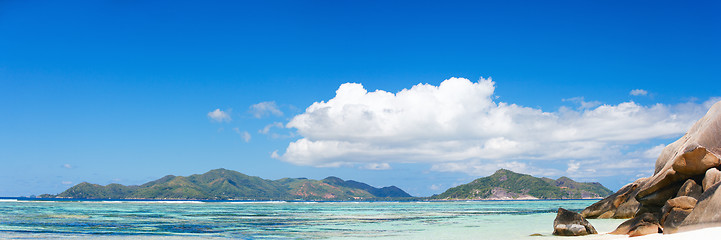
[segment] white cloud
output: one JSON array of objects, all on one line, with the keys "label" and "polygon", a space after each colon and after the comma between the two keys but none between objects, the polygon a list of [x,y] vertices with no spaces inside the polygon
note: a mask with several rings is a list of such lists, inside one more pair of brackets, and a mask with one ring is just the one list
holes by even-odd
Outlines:
[{"label": "white cloud", "polygon": [[516,172],[534,175],[535,176],[541,176],[558,175],[562,172],[554,169],[544,168],[535,166],[519,161],[486,160],[470,160],[468,161],[458,161],[437,163],[432,165],[431,170],[439,172],[461,172],[473,176],[486,176],[491,174],[500,169],[507,169]]},{"label": "white cloud", "polygon": [[568,167],[566,171],[566,172],[570,173],[574,173],[578,171],[581,165],[582,164],[574,161],[575,160],[570,160],[567,165]]},{"label": "white cloud", "polygon": [[[284,124],[280,122],[276,122],[269,124],[262,128],[262,129],[258,130],[259,133],[267,135],[274,139],[287,138],[291,138],[295,137],[295,136],[294,132],[290,131],[289,130],[285,128]],[[279,133],[280,132],[272,132],[270,131],[274,128],[282,129],[283,131]]]},{"label": "white cloud", "polygon": [[246,131],[242,131],[238,128],[233,128],[234,131],[241,136],[241,137],[245,142],[249,142],[251,139],[251,135],[250,133]]},{"label": "white cloud", "polygon": [[250,133],[249,133],[246,131],[242,133],[241,136],[245,142],[249,142],[251,140],[251,136]]},{"label": "white cloud", "polygon": [[361,169],[374,170],[390,170],[391,168],[390,164],[386,163],[369,163],[362,166]]},{"label": "white cloud", "polygon": [[643,157],[650,159],[655,159],[659,157],[662,151],[665,147],[667,145],[663,144],[659,144],[659,145],[653,147],[645,151],[644,150]]},{"label": "white cloud", "polygon": [[249,110],[254,117],[259,118],[270,115],[281,116],[283,115],[283,112],[278,109],[278,107],[274,101],[268,101],[264,102],[261,102],[250,106],[250,110]]},{"label": "white cloud", "polygon": [[580,180],[588,179],[592,177],[594,178],[624,175],[627,176],[635,176],[639,174],[646,176],[650,176],[653,172],[655,160],[657,156],[651,159],[634,158],[627,155],[618,155],[618,157],[606,157],[599,159],[593,159],[569,162],[568,165],[568,169],[564,174],[575,179]]},{"label": "white cloud", "polygon": [[642,89],[633,89],[635,90],[631,90],[629,94],[633,96],[645,96],[649,93],[646,90]]},{"label": "white cloud", "polygon": [[231,120],[231,118],[228,113],[219,109],[217,109],[215,110],[210,112],[206,115],[212,120],[218,122],[230,122]]},{"label": "white cloud", "polygon": [[71,181],[62,181],[61,184],[66,185],[70,185],[74,183]]},{"label": "white cloud", "polygon": [[584,97],[575,97],[573,98],[563,99],[563,101],[573,102],[578,104],[579,105],[579,109],[588,109],[596,107],[602,104],[602,103],[598,101],[594,101],[586,102]]},{"label": "white cloud", "polygon": [[74,167],[72,165],[68,164],[63,164],[62,167],[67,169],[71,169]]},{"label": "white cloud", "polygon": [[273,127],[279,128],[283,128],[284,127],[283,123],[279,122],[274,122],[274,123],[266,125],[263,129],[259,130],[259,133],[266,134],[268,134]]},{"label": "white cloud", "polygon": [[[282,155],[276,152],[271,156],[294,164],[321,167],[349,166],[376,163],[429,163],[435,171],[465,172],[472,175],[491,173],[500,167],[527,173],[540,172],[551,176],[550,169],[538,168],[534,161],[574,160],[573,165],[596,167],[590,160],[614,161],[607,166],[625,167],[621,162],[630,158],[626,153],[629,147],[653,139],[676,137],[681,135],[708,110],[705,105],[692,102],[674,105],[657,104],[649,106],[628,102],[610,105],[574,98],[582,107],[576,110],[564,107],[554,112],[507,103],[494,101],[495,83],[490,79],[480,79],[477,83],[461,78],[452,78],[444,81],[438,86],[419,84],[395,93],[378,90],[369,93],[360,83],[342,83],[331,100],[312,103],[302,114],[294,116],[286,126],[295,129],[302,138],[290,143]],[[569,166],[569,170],[584,171]]]},{"label": "white cloud", "polygon": [[431,190],[438,191],[436,190],[441,190],[443,185],[441,184],[433,184],[429,186],[429,189]]}]

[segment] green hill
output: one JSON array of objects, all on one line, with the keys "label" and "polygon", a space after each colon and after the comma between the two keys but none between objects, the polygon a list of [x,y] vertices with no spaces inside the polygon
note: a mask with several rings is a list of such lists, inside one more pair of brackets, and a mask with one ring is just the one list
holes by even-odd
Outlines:
[{"label": "green hill", "polygon": [[202,174],[197,174],[185,177],[169,175],[154,181],[137,186],[126,186],[118,184],[110,184],[105,186],[83,182],[72,187],[57,195],[43,195],[47,197],[97,199],[210,199],[225,200],[229,199],[248,200],[363,200],[385,198],[407,198],[411,196],[402,190],[394,186],[381,188],[376,188],[366,184],[354,181],[345,181],[336,177],[330,177],[323,180],[314,180],[302,178],[286,178],[274,181],[246,175],[235,171],[223,169],[216,169]]},{"label": "green hill", "polygon": [[610,195],[612,192],[598,183],[582,183],[576,182],[566,177],[562,177],[556,180],[545,178],[539,178],[529,175],[516,173],[505,169],[500,169],[490,176],[477,179],[467,184],[460,185],[456,187],[451,188],[439,195],[435,195],[430,199],[566,199],[589,198],[601,198]]},{"label": "green hill", "polygon": [[339,178],[335,177],[329,177],[321,181],[332,185],[345,187],[355,189],[359,189],[364,190],[377,197],[412,197],[401,189],[394,186],[380,188],[376,188],[364,183],[359,182],[351,180],[345,181]]}]

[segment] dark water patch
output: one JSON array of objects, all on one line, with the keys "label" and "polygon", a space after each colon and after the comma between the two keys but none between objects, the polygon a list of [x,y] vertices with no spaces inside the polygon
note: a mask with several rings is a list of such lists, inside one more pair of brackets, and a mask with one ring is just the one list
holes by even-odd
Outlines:
[{"label": "dark water patch", "polygon": [[139,236],[144,235],[163,235],[168,236],[171,234],[156,233],[158,232],[148,233],[137,233],[133,232],[113,231],[82,231],[63,229],[30,229],[32,230],[24,229],[18,230],[0,230],[0,232],[15,233],[38,233],[43,234],[41,233],[52,234],[62,234],[85,235],[121,235],[126,236],[135,235]]},{"label": "dark water patch", "polygon": [[153,226],[160,231],[175,233],[214,233],[223,232],[214,229],[214,226],[209,225],[187,224],[171,224],[167,225],[159,225]]},{"label": "dark water patch", "polygon": [[168,218],[168,215],[163,214],[151,213],[146,213],[142,214],[136,213],[131,213],[127,214],[100,214],[98,215],[102,217],[115,218],[140,218],[142,219],[157,218],[159,219]]}]

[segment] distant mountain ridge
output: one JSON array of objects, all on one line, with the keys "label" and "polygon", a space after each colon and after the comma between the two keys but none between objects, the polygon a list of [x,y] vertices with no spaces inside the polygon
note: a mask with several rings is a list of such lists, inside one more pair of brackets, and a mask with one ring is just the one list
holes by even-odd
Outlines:
[{"label": "distant mountain ridge", "polygon": [[104,186],[85,182],[78,184],[57,195],[44,194],[38,197],[45,198],[106,199],[149,199],[208,200],[302,200],[319,201],[376,200],[406,198],[436,200],[484,200],[533,199],[562,199],[601,198],[613,193],[599,183],[580,183],[566,177],[561,177],[557,179],[539,178],[502,169],[487,177],[479,178],[469,183],[451,188],[440,194],[425,198],[414,198],[400,188],[393,186],[377,188],[364,183],[351,180],[344,180],[337,177],[330,177],[320,180],[301,178],[285,178],[277,180],[269,180],[222,168],[209,171],[203,174],[196,174],[184,177],[171,175],[140,185],[127,186],[115,183]]},{"label": "distant mountain ridge", "polygon": [[126,186],[119,184],[110,184],[105,186],[84,182],[76,185],[57,195],[43,195],[39,197],[50,198],[112,199],[189,199],[212,200],[350,200],[357,200],[391,198],[408,198],[413,197],[396,186],[376,188],[364,183],[350,180],[346,181],[336,177],[331,177],[321,180],[314,180],[302,178],[285,178],[278,180],[269,180],[243,174],[239,172],[220,168],[201,174],[196,174],[186,177],[169,175],[153,181],[137,186]]},{"label": "distant mountain ridge", "polygon": [[441,194],[432,196],[431,199],[442,200],[481,200],[496,199],[500,200],[515,199],[569,199],[592,198],[601,198],[609,195],[613,192],[596,182],[588,183],[577,182],[567,177],[561,177],[555,180],[548,178],[538,178],[530,175],[517,173],[504,169],[500,169],[490,176],[477,179],[467,184],[460,185],[449,189]]}]

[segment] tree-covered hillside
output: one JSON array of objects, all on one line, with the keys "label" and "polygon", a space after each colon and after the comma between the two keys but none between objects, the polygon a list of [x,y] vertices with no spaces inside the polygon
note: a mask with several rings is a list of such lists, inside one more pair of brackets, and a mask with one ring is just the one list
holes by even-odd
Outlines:
[{"label": "tree-covered hillside", "polygon": [[72,187],[57,195],[44,195],[43,197],[96,199],[214,199],[223,200],[227,199],[250,200],[357,200],[387,198],[407,198],[411,196],[402,190],[394,186],[381,188],[376,188],[366,184],[354,181],[345,181],[336,177],[330,177],[323,180],[314,180],[302,178],[286,178],[274,181],[246,175],[235,171],[223,169],[215,169],[203,174],[197,174],[186,177],[169,175],[154,181],[149,182],[139,186],[126,186],[118,184],[110,184],[105,186],[83,182]]},{"label": "tree-covered hillside", "polygon": [[449,189],[441,194],[433,196],[432,199],[535,199],[564,199],[587,198],[598,198],[605,197],[613,192],[598,183],[580,183],[564,177],[555,180],[547,178],[539,178],[529,175],[516,173],[505,169],[500,169],[490,176],[477,179],[467,184],[460,185]]}]

